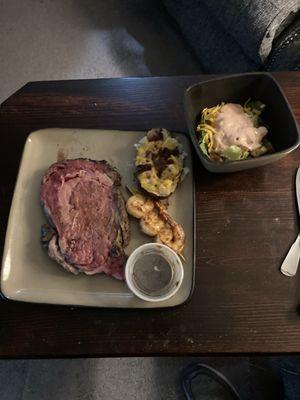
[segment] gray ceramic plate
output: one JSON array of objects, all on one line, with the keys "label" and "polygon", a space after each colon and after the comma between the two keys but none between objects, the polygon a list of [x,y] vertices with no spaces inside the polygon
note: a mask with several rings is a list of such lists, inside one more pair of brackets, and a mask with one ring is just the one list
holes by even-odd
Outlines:
[{"label": "gray ceramic plate", "polygon": [[[184,282],[176,295],[169,300],[157,303],[148,303],[137,298],[127,289],[126,284],[101,274],[92,276],[81,275],[75,276],[67,272],[54,261],[50,259],[40,243],[40,226],[46,221],[41,209],[39,197],[39,189],[42,176],[48,167],[57,160],[58,154],[63,153],[66,158],[86,157],[97,160],[105,159],[115,165],[121,174],[123,185],[133,186],[133,161],[135,153],[134,145],[146,132],[61,129],[47,129],[31,133],[26,142],[12,203],[6,237],[1,276],[1,290],[8,299],[30,302],[105,307],[151,308],[176,306],[186,301],[190,295],[193,288],[194,266],[194,190],[191,163],[191,151],[188,138],[181,134],[177,134],[188,156],[187,162],[190,172],[170,199],[170,212],[184,227],[187,238],[184,254],[186,258]],[[142,234],[136,221],[131,219],[131,241],[126,251],[128,255],[138,246],[149,241],[149,237]],[[128,196],[124,189],[124,195]]]}]

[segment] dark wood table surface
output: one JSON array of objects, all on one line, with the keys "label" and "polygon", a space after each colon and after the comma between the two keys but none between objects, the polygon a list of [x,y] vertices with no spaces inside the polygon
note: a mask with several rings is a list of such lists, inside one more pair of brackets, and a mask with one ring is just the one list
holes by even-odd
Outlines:
[{"label": "dark wood table surface", "polygon": [[[199,163],[195,162],[197,225],[196,277],[194,294],[188,303],[173,309],[149,310],[99,309],[29,304],[0,300],[0,357],[63,357],[121,355],[196,355],[212,353],[294,353],[300,351],[300,276],[286,278],[279,271],[280,264],[300,228],[295,196],[294,180],[299,161],[300,149],[276,163],[262,168],[233,174],[217,175],[206,172]],[[50,127],[107,128],[126,130],[146,130],[152,127],[161,126],[177,131],[187,131],[183,113],[183,91],[191,84],[208,77],[202,76],[183,76],[179,77],[140,78],[45,82],[29,83],[2,104],[0,110],[1,153],[0,162],[0,245],[2,253],[9,210],[22,149],[27,135],[33,130]],[[300,123],[300,73],[274,73],[287,96]]]}]

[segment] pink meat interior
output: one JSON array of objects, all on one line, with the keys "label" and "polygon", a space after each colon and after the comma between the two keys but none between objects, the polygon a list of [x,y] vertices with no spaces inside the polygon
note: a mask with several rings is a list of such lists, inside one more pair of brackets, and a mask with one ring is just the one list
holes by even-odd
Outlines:
[{"label": "pink meat interior", "polygon": [[111,246],[116,237],[117,231],[114,221],[113,188],[114,182],[105,172],[105,165],[87,160],[68,160],[67,164],[63,162],[54,164],[44,177],[41,189],[41,198],[58,232],[60,250],[68,262],[78,265],[87,273],[102,268],[108,259]]}]

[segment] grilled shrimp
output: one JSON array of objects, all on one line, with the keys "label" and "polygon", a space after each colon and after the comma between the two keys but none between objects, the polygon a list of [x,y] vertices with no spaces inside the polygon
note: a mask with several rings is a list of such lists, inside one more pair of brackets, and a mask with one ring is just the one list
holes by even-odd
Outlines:
[{"label": "grilled shrimp", "polygon": [[161,229],[158,234],[158,237],[161,242],[166,245],[172,249],[177,253],[181,253],[183,251],[184,247],[185,238],[185,234],[181,225],[176,223],[175,223],[173,227],[166,227]]},{"label": "grilled shrimp", "polygon": [[134,217],[139,219],[143,218],[143,217],[154,209],[154,204],[152,200],[143,196],[139,194],[135,194],[130,197],[127,201],[126,206],[127,212]]},{"label": "grilled shrimp", "polygon": [[179,224],[168,214],[166,205],[160,201],[147,198],[139,194],[134,194],[127,200],[126,207],[128,213],[134,217],[140,220],[140,226],[143,232],[149,236],[157,236],[161,242],[180,254],[184,248],[185,238],[185,234],[181,225]]},{"label": "grilled shrimp", "polygon": [[159,214],[164,222],[165,222],[165,226],[161,229],[160,229],[158,233],[158,237],[161,242],[169,247],[178,253],[181,253],[184,247],[185,241],[185,234],[182,226],[175,221],[161,205],[159,202],[155,202],[155,205],[159,212]]},{"label": "grilled shrimp", "polygon": [[155,209],[148,213],[141,219],[140,220],[140,224],[142,231],[146,234],[150,236],[156,236],[159,232],[160,230],[164,228],[165,224],[164,220],[161,218],[157,210]]}]

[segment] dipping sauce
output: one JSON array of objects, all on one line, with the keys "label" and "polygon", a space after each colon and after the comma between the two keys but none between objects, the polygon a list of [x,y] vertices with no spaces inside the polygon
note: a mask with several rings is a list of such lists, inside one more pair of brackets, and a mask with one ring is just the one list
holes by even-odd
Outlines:
[{"label": "dipping sauce", "polygon": [[125,269],[125,277],[128,288],[138,297],[143,300],[153,302],[158,302],[166,300],[175,295],[181,286],[183,281],[184,273],[182,262],[176,253],[171,249],[165,245],[158,243],[147,243],[135,249],[128,258]]},{"label": "dipping sauce", "polygon": [[149,295],[161,294],[165,292],[168,288],[172,279],[173,274],[173,270],[168,261],[162,256],[156,253],[149,253],[144,256],[136,261],[133,268],[133,282],[138,286],[140,290]]}]

